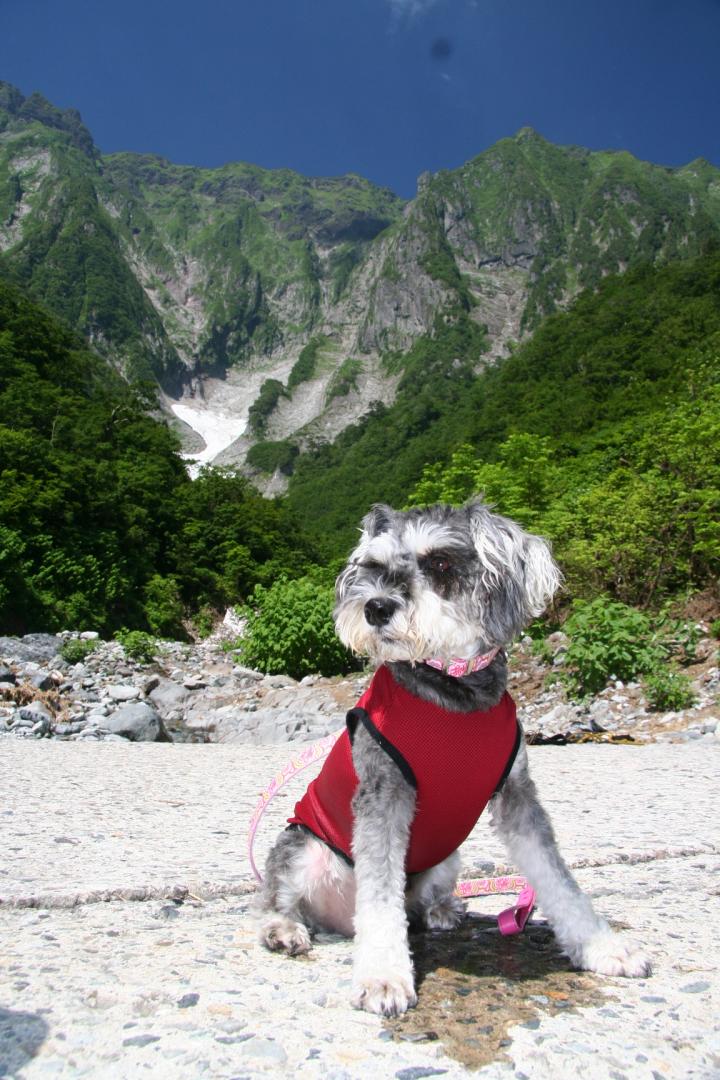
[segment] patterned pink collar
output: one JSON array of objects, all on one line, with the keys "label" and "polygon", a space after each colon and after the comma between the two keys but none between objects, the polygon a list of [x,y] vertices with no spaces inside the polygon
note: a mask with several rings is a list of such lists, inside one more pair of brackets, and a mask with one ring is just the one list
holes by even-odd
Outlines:
[{"label": "patterned pink collar", "polygon": [[476,672],[488,667],[500,652],[500,647],[495,647],[486,654],[478,655],[468,660],[454,658],[448,662],[437,659],[426,659],[421,662],[454,677],[459,677]]}]

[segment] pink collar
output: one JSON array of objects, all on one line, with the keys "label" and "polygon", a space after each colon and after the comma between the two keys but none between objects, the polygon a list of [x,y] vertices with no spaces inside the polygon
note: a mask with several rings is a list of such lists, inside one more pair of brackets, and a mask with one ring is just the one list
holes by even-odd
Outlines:
[{"label": "pink collar", "polygon": [[454,677],[460,677],[487,668],[493,661],[500,651],[500,647],[495,647],[486,654],[478,655],[468,660],[456,658],[446,662],[438,659],[426,659],[421,662]]}]

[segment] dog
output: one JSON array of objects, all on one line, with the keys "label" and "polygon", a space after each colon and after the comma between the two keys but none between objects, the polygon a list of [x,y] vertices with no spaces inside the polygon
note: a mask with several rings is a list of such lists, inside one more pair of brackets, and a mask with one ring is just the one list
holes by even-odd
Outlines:
[{"label": "dog", "polygon": [[505,647],[546,607],[562,580],[547,543],[476,499],[460,508],[440,506],[398,512],[379,504],[363,519],[361,538],[336,582],[335,624],[339,637],[349,648],[378,665],[372,684],[348,716],[346,729],[269,854],[260,898],[261,940],[268,948],[294,955],[309,951],[313,932],[324,930],[355,937],[351,1001],[356,1007],[385,1016],[398,1016],[417,1003],[407,929],[411,921],[433,930],[454,928],[464,916],[464,905],[454,894],[460,864],[458,849],[488,802],[492,825],[507,845],[510,859],[529,880],[563,950],[577,967],[613,976],[645,976],[651,964],[636,944],[614,933],[576,883],[558,851],[551,823],[537,796],[513,702],[508,693]]}]

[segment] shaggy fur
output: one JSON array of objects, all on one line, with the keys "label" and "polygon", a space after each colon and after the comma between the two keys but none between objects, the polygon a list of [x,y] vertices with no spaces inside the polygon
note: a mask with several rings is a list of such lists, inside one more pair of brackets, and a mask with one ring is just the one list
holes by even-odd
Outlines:
[{"label": "shaggy fur", "polygon": [[[561,580],[546,543],[476,500],[459,510],[444,506],[400,512],[378,505],[364,518],[361,539],[336,583],[335,625],[343,643],[378,664],[388,664],[396,681],[412,694],[456,713],[488,709],[500,702],[506,687],[506,660],[501,651],[488,668],[457,679],[422,662],[427,659],[469,659],[506,645],[545,608]],[[417,1002],[408,936],[408,919],[432,929],[451,929],[463,918],[463,903],[452,895],[460,863],[457,852],[429,870],[407,877],[404,864],[415,811],[415,792],[387,753],[359,725],[353,741],[353,763],[359,782],[353,801],[353,868],[302,826],[284,831],[269,854],[260,904],[263,915],[261,939],[270,948],[295,954],[309,951],[312,933],[320,928],[355,936],[352,1000],[357,1007],[385,1015],[398,1015]],[[643,976],[651,966],[642,951],[612,931],[576,883],[558,851],[552,828],[528,772],[527,754],[523,744],[503,785],[490,802],[492,824],[507,845],[511,861],[530,881],[564,951],[578,967],[610,975]]]}]

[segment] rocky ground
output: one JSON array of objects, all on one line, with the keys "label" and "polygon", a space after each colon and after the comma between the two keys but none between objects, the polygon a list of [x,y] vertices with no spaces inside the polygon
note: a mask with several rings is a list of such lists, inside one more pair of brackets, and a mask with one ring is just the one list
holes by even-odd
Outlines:
[{"label": "rocky ground", "polygon": [[[246,855],[248,823],[259,792],[287,761],[288,747],[17,738],[0,739],[0,1076],[34,1080],[51,1077],[134,1080],[140,1075],[167,1080],[299,1076],[314,1080],[416,1080],[434,1075],[459,1080],[478,1074],[485,1080],[711,1080],[720,1065],[716,920],[720,839],[716,810],[718,742],[683,745],[530,746],[530,767],[572,871],[611,922],[642,941],[653,961],[653,975],[640,979],[607,978],[575,971],[560,954],[540,910],[519,938],[500,938],[493,917],[511,897],[477,897],[459,930],[413,935],[412,945],[419,984],[418,1008],[393,1021],[353,1010],[349,1002],[352,942],[322,935],[308,958],[290,959],[260,948],[251,909],[254,887]],[[464,878],[504,872],[506,855],[483,817],[461,850]],[[256,845],[260,862],[303,788],[300,775],[271,802]]]},{"label": "rocky ground", "polygon": [[[0,774],[0,1076],[182,1079],[295,1075],[334,1080],[482,1076],[488,1080],[553,1080],[568,1076],[599,1080],[710,1080],[720,1064],[720,1040],[712,1018],[718,963],[714,928],[720,848],[716,809],[719,718],[717,641],[703,637],[687,670],[698,698],[694,708],[677,713],[652,713],[639,685],[614,683],[589,703],[571,703],[555,677],[562,668],[566,640],[555,634],[540,650],[528,638],[512,650],[509,681],[531,743],[616,742],[629,745],[530,745],[531,768],[570,866],[612,923],[642,939],[653,959],[654,974],[642,980],[608,979],[572,970],[538,910],[521,938],[503,939],[492,917],[511,900],[493,895],[470,900],[468,917],[456,932],[415,935],[412,943],[419,986],[418,1007],[402,1018],[384,1021],[348,1005],[352,943],[322,935],[309,959],[288,960],[259,948],[252,913],[254,884],[247,856],[247,829],[259,795],[292,754],[285,744],[308,742],[337,729],[366,684],[369,673],[334,679],[264,676],[241,666],[219,636],[198,644],[161,643],[151,664],[135,663],[116,642],[101,642],[81,663],[69,664],[60,651],[80,634],[0,638]],[[464,879],[512,871],[484,816],[462,848]],[[268,806],[254,848],[259,866],[309,777],[309,771],[294,778]]]},{"label": "rocky ground", "polygon": [[[0,638],[0,731],[23,737],[75,740],[113,740],[240,743],[262,745],[315,740],[343,726],[344,717],[366,686],[370,672],[328,679],[310,675],[298,683],[283,675],[265,676],[242,666],[227,648],[228,636],[220,632],[203,643],[161,642],[152,664],[133,662],[118,642],[99,642],[81,663],[71,664],[62,659],[61,650],[68,639],[97,637],[92,634],[33,634],[20,638]],[[720,736],[718,645],[702,623],[692,662],[684,668],[692,681],[697,703],[679,712],[651,711],[639,683],[613,680],[603,692],[583,704],[571,701],[557,675],[562,669],[566,640],[560,632],[550,636],[539,651],[528,637],[511,650],[509,685],[530,741],[689,741]]]}]

